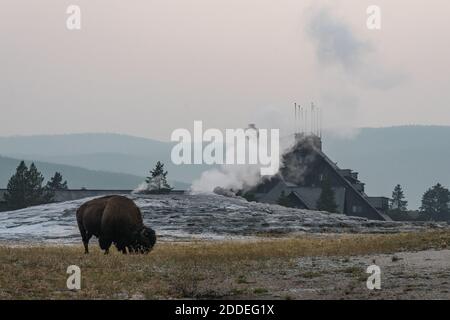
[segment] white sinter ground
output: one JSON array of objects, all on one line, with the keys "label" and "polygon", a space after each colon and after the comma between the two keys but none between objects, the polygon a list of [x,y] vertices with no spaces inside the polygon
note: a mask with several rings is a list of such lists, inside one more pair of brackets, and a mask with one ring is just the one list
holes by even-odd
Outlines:
[{"label": "white sinter ground", "polygon": [[[251,237],[260,234],[273,234],[286,235],[294,233],[391,233],[405,231],[415,231],[427,228],[444,228],[446,224],[428,223],[409,223],[374,221],[356,217],[287,208],[276,205],[248,202],[240,198],[232,198],[210,194],[152,195],[148,196],[134,195],[128,195],[141,209],[145,224],[152,227],[157,233],[159,240],[168,241],[197,238],[202,239],[230,239]],[[0,212],[0,242],[29,243],[81,243],[75,216],[75,212],[80,205],[90,199],[81,199],[73,201],[43,205],[10,212]]]}]

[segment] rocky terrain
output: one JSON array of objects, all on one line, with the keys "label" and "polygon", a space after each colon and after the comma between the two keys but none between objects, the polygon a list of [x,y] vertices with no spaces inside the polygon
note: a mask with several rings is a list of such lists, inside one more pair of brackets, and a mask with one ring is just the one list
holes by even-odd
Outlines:
[{"label": "rocky terrain", "polygon": [[[449,268],[450,250],[427,250],[415,252],[401,252],[394,254],[382,254],[347,257],[315,257],[298,259],[295,269],[285,270],[285,276],[272,282],[265,279],[266,288],[270,283],[272,295],[278,298],[307,299],[397,299],[450,299],[450,273]],[[366,283],[369,276],[365,269],[373,263],[380,267],[381,289],[368,290]]]},{"label": "rocky terrain", "polygon": [[[248,202],[240,198],[230,198],[218,195],[206,194],[186,195],[157,195],[153,196],[129,195],[141,209],[146,223],[156,230],[160,240],[167,241],[193,239],[231,239],[247,237],[277,235],[285,235],[299,233],[391,233],[446,228],[447,224],[429,223],[413,223],[372,221],[362,218],[304,210],[287,208],[276,205]],[[10,212],[4,212],[0,214],[0,241],[13,243],[20,242],[78,243],[80,239],[75,217],[76,208],[89,199],[79,200],[38,206]]]}]

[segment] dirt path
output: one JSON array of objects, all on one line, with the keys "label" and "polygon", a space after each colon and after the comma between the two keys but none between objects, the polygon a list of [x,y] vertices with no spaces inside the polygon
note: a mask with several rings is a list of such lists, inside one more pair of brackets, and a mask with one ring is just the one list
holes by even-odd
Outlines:
[{"label": "dirt path", "polygon": [[[427,250],[416,252],[405,252],[394,254],[387,254],[353,257],[349,258],[335,257],[309,257],[298,259],[296,268],[288,270],[283,270],[275,277],[259,277],[255,280],[261,287],[266,283],[267,297],[290,299],[450,299],[450,250]],[[368,290],[366,283],[370,274],[365,272],[368,266],[375,264],[381,268],[381,290]]]}]

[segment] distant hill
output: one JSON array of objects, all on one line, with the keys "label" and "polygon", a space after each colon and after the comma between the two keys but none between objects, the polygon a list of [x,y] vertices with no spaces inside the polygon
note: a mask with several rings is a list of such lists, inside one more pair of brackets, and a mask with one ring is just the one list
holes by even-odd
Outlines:
[{"label": "distant hill", "polygon": [[169,179],[190,184],[193,180],[198,178],[203,171],[211,168],[211,166],[201,165],[173,165],[170,158],[172,143],[137,137],[117,134],[99,134],[76,134],[0,137],[0,155],[21,159],[39,160],[39,161],[62,164],[96,170],[124,173],[139,176],[146,176],[158,161],[162,161],[169,172]]},{"label": "distant hill", "polygon": [[19,155],[23,154],[28,155],[39,155],[52,156],[73,155],[99,153],[120,153],[139,155],[161,154],[167,151],[169,147],[167,143],[155,140],[119,134],[99,133],[90,134],[90,132],[85,134],[44,135],[28,136],[22,136],[0,137],[0,153],[9,155],[14,154]]},{"label": "distant hill", "polygon": [[[429,187],[438,182],[450,187],[450,126],[401,126],[382,128],[362,128],[355,137],[348,139],[340,138],[332,134],[325,134],[323,141],[323,148],[327,155],[342,168],[347,167],[359,172],[360,179],[366,183],[366,192],[370,195],[390,196],[395,184],[399,183],[403,185],[411,210],[419,207],[422,194]],[[184,182],[189,184],[203,172],[212,167],[204,165],[194,165],[176,166],[171,163],[170,158],[172,143],[118,134],[69,134],[71,135],[4,137],[0,137],[0,154],[14,158],[39,160],[43,162],[56,163],[85,169],[104,171],[118,173],[126,173],[126,178],[116,186],[131,184],[145,176],[159,159],[166,164],[170,179]],[[75,174],[72,179],[67,179],[80,186],[90,183],[102,184],[98,177],[90,179],[92,172],[87,171],[91,173],[81,179]],[[0,163],[0,183],[4,183],[3,164]],[[49,171],[55,171],[52,167]],[[110,185],[108,181],[105,185]]]},{"label": "distant hill", "polygon": [[[58,170],[68,182],[69,188],[73,188],[76,189],[84,187],[88,189],[134,189],[145,180],[143,177],[128,174],[91,170],[72,166],[36,161],[35,162],[38,169],[44,176],[47,181]],[[0,188],[5,188],[9,179],[14,173],[20,161],[20,160],[12,158],[0,156]],[[185,189],[189,187],[189,184],[172,181],[171,182],[176,189]],[[26,161],[27,165],[31,163],[30,161]]]}]

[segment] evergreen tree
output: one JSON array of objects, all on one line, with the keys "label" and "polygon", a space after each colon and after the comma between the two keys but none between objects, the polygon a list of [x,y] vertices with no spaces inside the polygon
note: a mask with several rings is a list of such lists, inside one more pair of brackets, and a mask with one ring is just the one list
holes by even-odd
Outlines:
[{"label": "evergreen tree", "polygon": [[4,198],[7,204],[8,208],[13,209],[18,209],[23,208],[27,206],[27,198],[26,200],[28,190],[27,189],[27,175],[28,169],[24,161],[21,161],[19,165],[16,170],[16,172],[10,179],[7,186],[7,190],[4,196]]},{"label": "evergreen tree", "polygon": [[407,213],[407,201],[403,199],[405,199],[404,193],[400,184],[397,184],[394,189],[392,193],[392,198],[390,201],[389,212],[389,216],[394,220],[399,221],[410,220],[410,218]]},{"label": "evergreen tree", "polygon": [[52,194],[48,193],[46,189],[43,186],[44,177],[37,169],[33,162],[30,166],[28,171],[26,175],[27,185],[28,187],[27,206],[32,206],[50,202],[53,198]]},{"label": "evergreen tree", "polygon": [[150,176],[146,178],[147,187],[147,191],[151,193],[164,193],[168,192],[173,188],[168,184],[167,180],[167,176],[168,172],[164,170],[164,164],[159,161],[158,161],[154,169],[150,171]]},{"label": "evergreen tree", "polygon": [[22,160],[16,170],[16,172],[10,179],[7,187],[7,191],[4,196],[8,207],[11,209],[18,209],[30,206],[51,202],[51,196],[42,185],[44,178],[33,163],[31,164],[29,170]]},{"label": "evergreen tree", "polygon": [[449,208],[450,196],[450,191],[439,183],[427,190],[424,194],[422,198],[422,204],[420,208],[420,218],[427,220],[433,220],[437,221],[444,220],[450,220],[450,212]]},{"label": "evergreen tree", "polygon": [[53,191],[64,190],[68,190],[67,181],[64,181],[63,183],[63,177],[60,172],[55,172],[54,176],[52,177],[50,181],[47,182],[46,188],[49,190]]},{"label": "evergreen tree", "polygon": [[404,193],[400,184],[397,184],[394,189],[392,193],[392,197],[390,205],[390,209],[393,210],[406,211],[407,209],[407,204],[408,202],[404,200],[405,198]]},{"label": "evergreen tree", "polygon": [[333,213],[337,212],[337,205],[335,199],[335,195],[330,182],[327,178],[322,181],[321,189],[321,193],[318,200],[316,205],[318,210]]}]

